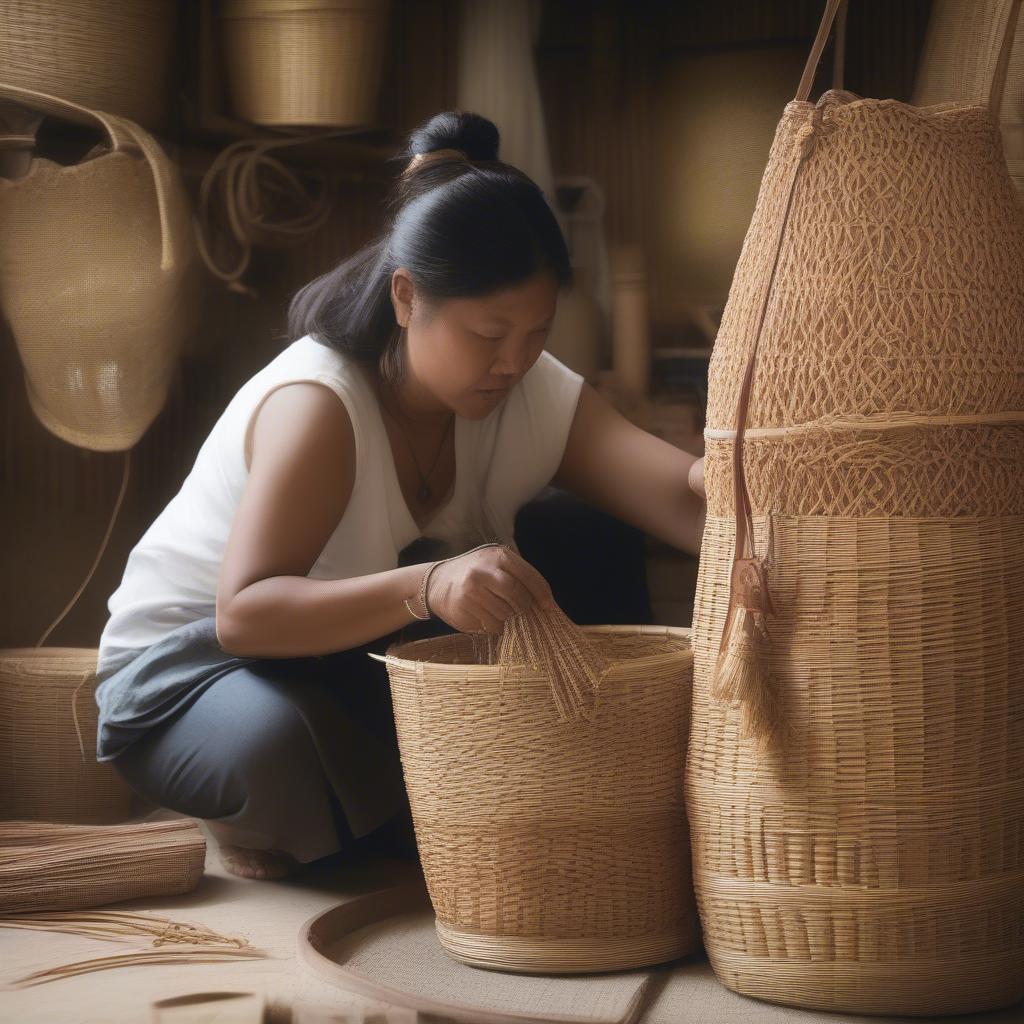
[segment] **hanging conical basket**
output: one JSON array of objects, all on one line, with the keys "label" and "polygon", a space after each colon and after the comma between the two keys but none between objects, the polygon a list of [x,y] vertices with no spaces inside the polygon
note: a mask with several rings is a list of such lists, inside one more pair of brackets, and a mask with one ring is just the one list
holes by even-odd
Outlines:
[{"label": "hanging conical basket", "polygon": [[691,953],[700,942],[690,874],[687,826],[679,788],[688,734],[692,659],[689,630],[659,626],[579,626],[609,663],[591,716],[567,720],[557,713],[550,679],[531,665],[479,664],[473,636],[461,633],[392,645],[385,656],[369,655],[387,664],[403,769],[424,873],[444,948],[462,962],[499,970],[562,973],[626,969],[670,960]]},{"label": "hanging conical basket", "polygon": [[[1008,1006],[1024,996],[1024,406],[1024,220],[1006,170],[997,113],[1005,59],[995,64],[989,105],[940,104],[924,107],[829,90],[815,105],[805,98],[839,1],[831,0],[797,96],[782,113],[711,361],[705,476],[709,508],[695,611],[694,720],[685,785],[693,842],[695,883],[709,958],[720,980],[744,995],[805,1007],[878,1014],[964,1013]],[[1007,2],[1001,25],[1005,58],[1020,7]]]}]

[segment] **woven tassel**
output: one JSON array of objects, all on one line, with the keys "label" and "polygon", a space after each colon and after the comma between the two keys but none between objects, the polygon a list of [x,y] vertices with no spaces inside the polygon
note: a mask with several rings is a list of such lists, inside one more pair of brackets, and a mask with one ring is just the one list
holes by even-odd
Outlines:
[{"label": "woven tassel", "polygon": [[766,632],[757,620],[772,610],[763,564],[759,559],[745,558],[734,562],[730,605],[719,655],[711,683],[711,695],[716,701],[739,704],[741,712],[741,733],[763,749],[777,744],[783,738],[783,722],[776,681],[770,675]]},{"label": "woven tassel", "polygon": [[751,702],[764,685],[764,676],[755,647],[756,624],[752,612],[740,608],[732,617],[729,633],[717,663],[711,690],[714,699],[726,703],[738,701],[745,703]]}]

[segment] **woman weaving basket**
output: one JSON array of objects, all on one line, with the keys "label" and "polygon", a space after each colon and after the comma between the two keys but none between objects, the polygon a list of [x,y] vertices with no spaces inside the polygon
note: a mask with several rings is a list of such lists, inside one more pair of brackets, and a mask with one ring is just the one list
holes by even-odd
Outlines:
[{"label": "woman weaving basket", "polygon": [[[411,136],[407,164],[389,199],[387,229],[377,240],[297,293],[289,310],[290,345],[239,389],[207,437],[184,484],[132,550],[99,644],[97,752],[145,799],[207,821],[230,871],[250,877],[275,877],[373,836],[412,833],[385,670],[365,653],[382,650],[406,627],[496,634],[511,615],[555,600],[547,578],[520,554],[513,534],[517,512],[551,482],[619,521],[691,553],[699,551],[704,512],[700,461],[630,423],[544,347],[560,290],[572,279],[566,244],[541,190],[525,174],[497,160],[498,134],[492,122],[471,113],[439,113]],[[401,562],[425,536],[447,557]]]}]

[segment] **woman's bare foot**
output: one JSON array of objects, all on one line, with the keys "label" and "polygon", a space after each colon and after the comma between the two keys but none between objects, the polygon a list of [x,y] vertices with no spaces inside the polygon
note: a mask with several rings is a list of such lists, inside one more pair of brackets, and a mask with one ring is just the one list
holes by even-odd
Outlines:
[{"label": "woman's bare foot", "polygon": [[290,874],[298,865],[294,858],[283,851],[256,849],[220,844],[219,851],[223,865],[227,871],[240,877],[266,880],[284,877]]}]

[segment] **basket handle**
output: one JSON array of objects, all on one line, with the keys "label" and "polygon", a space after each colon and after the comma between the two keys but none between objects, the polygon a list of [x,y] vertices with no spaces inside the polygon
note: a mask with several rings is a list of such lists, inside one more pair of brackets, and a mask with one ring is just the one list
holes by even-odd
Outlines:
[{"label": "basket handle", "polygon": [[[1005,0],[997,22],[996,35],[1000,41],[991,69],[988,89],[987,106],[997,114],[1001,106],[1016,27],[1019,17],[1021,0]],[[795,97],[795,101],[807,101],[821,56],[838,12],[842,8],[840,23],[837,29],[837,60],[842,49],[845,32],[846,0],[828,0]],[[841,67],[839,63],[834,74],[834,80],[842,82]]]},{"label": "basket handle", "polygon": [[149,165],[153,178],[161,225],[161,271],[173,270],[180,254],[175,251],[174,234],[171,228],[170,202],[175,186],[173,166],[164,151],[151,135],[135,123],[115,115],[90,109],[63,98],[0,82],[0,98],[70,121],[92,127],[99,125],[107,135],[113,150],[125,152],[139,150]]}]

